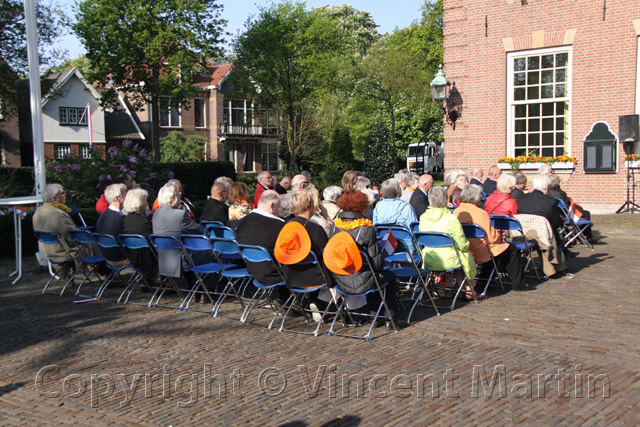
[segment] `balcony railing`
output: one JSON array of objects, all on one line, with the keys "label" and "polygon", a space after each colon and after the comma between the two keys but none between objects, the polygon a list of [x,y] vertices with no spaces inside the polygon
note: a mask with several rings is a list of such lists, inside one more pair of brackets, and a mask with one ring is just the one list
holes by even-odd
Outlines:
[{"label": "balcony railing", "polygon": [[231,137],[236,136],[276,136],[279,134],[279,130],[277,127],[255,126],[251,126],[233,125],[223,124],[221,128],[223,136]]}]

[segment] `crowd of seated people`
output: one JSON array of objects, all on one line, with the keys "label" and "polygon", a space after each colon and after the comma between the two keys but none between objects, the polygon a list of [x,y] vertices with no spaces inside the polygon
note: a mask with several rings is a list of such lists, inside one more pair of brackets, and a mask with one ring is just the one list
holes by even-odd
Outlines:
[{"label": "crowd of seated people", "polygon": [[[385,300],[393,316],[397,309],[395,276],[385,267],[374,225],[395,223],[410,230],[419,222],[418,230],[447,232],[454,240],[457,256],[448,247],[422,252],[424,262],[443,270],[457,268],[455,278],[458,283],[468,279],[467,298],[474,298],[475,278],[485,279],[492,267],[491,255],[509,276],[513,291],[527,289],[521,257],[515,246],[491,226],[490,214],[513,216],[525,214],[546,220],[557,242],[562,240],[558,232],[565,223],[554,196],[571,205],[571,200],[560,188],[560,179],[544,168],[533,180],[531,189],[527,188],[527,177],[523,174],[501,173],[496,166],[489,168],[486,181],[481,167],[471,168],[470,177],[461,169],[448,171],[445,175],[445,186],[435,186],[433,177],[427,174],[419,176],[403,170],[381,183],[381,194],[373,190],[371,180],[359,172],[350,170],[344,173],[341,186],[327,186],[321,195],[307,172],[281,179],[277,184],[269,172],[259,172],[253,200],[246,184],[222,176],[214,182],[204,208],[201,221],[218,221],[234,229],[238,243],[263,246],[273,255],[281,231],[287,222],[298,222],[306,229],[314,252],[321,254],[330,239],[342,231],[349,233],[358,247],[370,257],[375,273],[387,289]],[[98,203],[102,211],[94,231],[101,234],[141,234],[147,238],[152,234],[204,234],[204,228],[195,217],[193,206],[183,195],[180,180],[171,180],[160,189],[152,211],[147,203],[148,192],[137,187],[130,176],[123,175],[105,189]],[[45,248],[46,255],[79,258],[74,242],[68,238],[68,230],[77,227],[69,217],[62,186],[52,183],[44,191],[45,204],[34,214],[34,228],[39,231],[54,232],[61,237],[61,246]],[[115,267],[131,263],[144,272],[151,283],[157,275],[179,277],[187,264],[179,254],[162,250],[158,255],[159,262],[147,251],[133,251],[126,254],[117,248],[101,250],[107,262]],[[322,263],[312,271],[311,267],[286,266],[287,286],[315,286],[325,277],[331,277],[329,286],[339,286],[352,293],[364,293],[373,287],[369,271],[363,270],[347,277],[333,274]],[[526,237],[537,241],[545,275],[554,278],[561,277],[566,267],[561,255],[554,252],[551,242],[535,233]],[[270,266],[250,263],[246,267],[256,280],[268,285],[280,282],[283,277]],[[380,304],[378,293],[372,292],[364,299],[350,299],[348,307],[367,312]],[[485,230],[487,241],[465,238],[461,224],[478,224]],[[331,301],[331,293],[320,293],[309,298],[315,309],[326,307]],[[284,288],[275,290],[277,299],[281,304],[290,296]]]}]

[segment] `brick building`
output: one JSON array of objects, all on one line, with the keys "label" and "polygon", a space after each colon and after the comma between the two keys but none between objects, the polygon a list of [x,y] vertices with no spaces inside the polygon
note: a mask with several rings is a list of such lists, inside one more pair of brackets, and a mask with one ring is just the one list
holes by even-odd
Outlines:
[{"label": "brick building", "polygon": [[[619,140],[619,116],[640,113],[640,0],[619,0],[611,3],[597,0],[444,0],[444,71],[451,84],[452,100],[459,115],[454,127],[450,123],[444,127],[447,149],[446,168],[469,168],[477,164],[486,169],[500,158],[532,153],[544,156],[575,156],[577,163],[557,170],[563,181],[563,190],[580,203],[613,211],[626,199],[627,166],[624,161],[625,150]],[[599,136],[606,135],[610,142],[591,145],[585,150],[585,139],[594,129]],[[638,154],[638,143],[629,148]]]}]

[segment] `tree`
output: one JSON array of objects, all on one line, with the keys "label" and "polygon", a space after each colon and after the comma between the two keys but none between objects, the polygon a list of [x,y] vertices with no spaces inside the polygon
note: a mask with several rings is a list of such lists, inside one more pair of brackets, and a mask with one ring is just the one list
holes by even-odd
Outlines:
[{"label": "tree", "polygon": [[343,175],[345,171],[353,169],[354,162],[353,151],[349,130],[344,126],[339,126],[334,132],[329,150],[326,157],[324,180],[327,184],[332,185],[340,184]]},{"label": "tree", "polygon": [[280,121],[282,137],[293,174],[297,166],[296,158],[312,140],[309,136],[312,124],[313,100],[319,90],[335,81],[336,69],[334,65],[342,42],[343,33],[333,21],[321,15],[314,15],[304,10],[304,4],[287,2],[261,9],[258,18],[247,20],[245,33],[239,35],[233,46],[235,55],[233,78],[235,86],[255,99],[262,107],[276,108],[280,113]]},{"label": "tree", "polygon": [[183,133],[175,131],[160,139],[161,161],[174,163],[181,162],[198,161],[202,159],[200,157],[204,150],[204,145],[206,142],[206,138],[200,136],[192,135],[185,137]]},{"label": "tree", "polygon": [[[12,114],[16,112],[15,106],[18,102],[18,95],[15,89],[17,77],[27,76],[29,71],[28,65],[27,44],[23,1],[19,0],[0,0],[0,97],[4,114]],[[40,65],[45,67],[54,62],[60,52],[48,49],[61,33],[60,28],[63,19],[59,10],[54,5],[46,5],[40,2],[36,3],[36,16]]]},{"label": "tree", "polygon": [[389,131],[384,124],[380,122],[376,122],[372,127],[367,142],[367,147],[364,159],[365,169],[365,173],[374,185],[379,185],[393,174],[394,170],[394,164],[393,159],[395,154],[391,144],[389,143],[390,139]]},{"label": "tree", "polygon": [[[73,29],[85,45],[87,56],[95,70],[87,77],[93,81],[110,82],[112,89],[119,88],[129,93],[132,106],[138,110],[150,105],[152,126],[152,144],[155,161],[160,159],[159,141],[161,97],[166,96],[173,101],[171,105],[188,107],[184,97],[194,92],[193,83],[198,73],[204,70],[208,59],[219,55],[223,22],[219,17],[222,6],[211,0],[85,0],[79,3]],[[113,91],[105,91],[103,101],[114,95]]]},{"label": "tree", "polygon": [[377,26],[374,21],[369,12],[360,11],[349,5],[344,4],[340,6],[325,6],[313,9],[312,13],[324,16],[336,22],[340,28],[344,31],[344,44],[342,50],[343,54],[358,56],[362,56],[366,54],[370,46],[381,37],[376,29]]},{"label": "tree", "polygon": [[[58,65],[50,69],[50,71],[55,72],[62,72],[69,69],[74,68],[78,70],[85,78],[90,75],[95,74],[91,63],[87,57],[83,55],[81,55],[74,59],[67,58]],[[92,84],[99,82],[90,82]]]}]

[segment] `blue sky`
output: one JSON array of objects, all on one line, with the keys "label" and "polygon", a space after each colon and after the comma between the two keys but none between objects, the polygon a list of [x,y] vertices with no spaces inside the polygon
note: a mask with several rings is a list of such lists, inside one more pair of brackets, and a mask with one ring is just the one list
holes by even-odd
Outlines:
[{"label": "blue sky", "polygon": [[[349,4],[356,9],[369,12],[378,26],[378,31],[382,33],[390,32],[397,28],[403,28],[408,26],[414,21],[419,20],[421,13],[421,7],[425,0],[397,0],[393,1],[371,0],[343,0],[339,1],[323,0],[310,0],[306,2],[308,10],[321,6]],[[272,1],[264,0],[221,0],[220,4],[225,6],[221,16],[228,21],[226,31],[235,35],[238,31],[242,32],[245,22],[250,15],[257,15],[259,5],[263,7],[269,5]],[[70,58],[75,58],[84,53],[84,48],[76,37],[72,35],[65,35],[55,47],[67,50]],[[76,0],[61,0],[60,3],[68,15],[74,17],[73,6]]]}]

